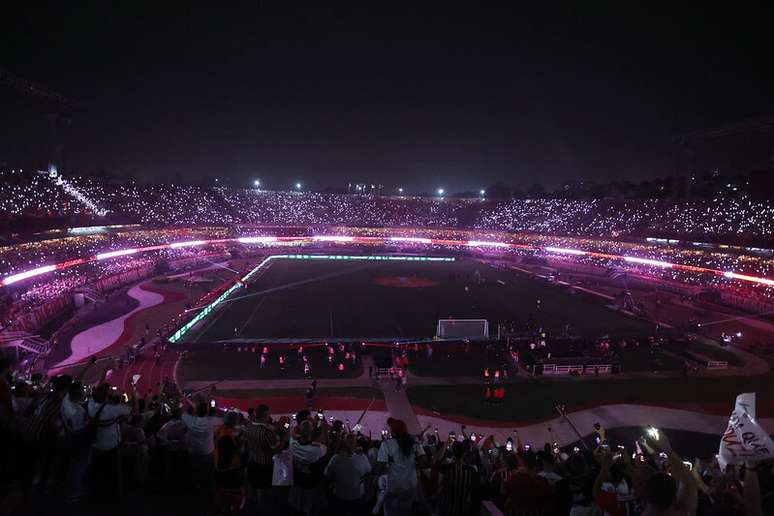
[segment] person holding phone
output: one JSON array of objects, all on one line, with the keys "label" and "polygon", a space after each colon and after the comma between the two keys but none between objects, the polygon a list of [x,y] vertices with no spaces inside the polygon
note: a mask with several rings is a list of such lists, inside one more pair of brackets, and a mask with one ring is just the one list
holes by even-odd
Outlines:
[{"label": "person holding phone", "polygon": [[121,433],[118,419],[137,411],[137,398],[134,394],[131,399],[131,404],[120,403],[120,396],[114,395],[110,385],[106,383],[102,383],[97,387],[87,405],[87,417],[97,424],[95,440],[92,444],[92,461],[97,481],[96,491],[100,497],[111,499],[122,495],[123,480],[120,465],[120,455]]},{"label": "person holding phone", "polygon": [[214,447],[214,430],[222,424],[222,418],[209,415],[210,407],[207,402],[201,401],[196,405],[196,409],[190,408],[181,417],[187,428],[186,439],[186,447],[189,455],[194,486],[199,489],[211,489],[213,485],[214,465],[213,459]]},{"label": "person holding phone", "polygon": [[423,464],[427,459],[425,451],[408,432],[406,425],[402,420],[389,418],[387,422],[390,429],[391,437],[383,441],[379,450],[377,459],[381,470],[386,470],[387,475],[387,486],[384,501],[384,512],[386,516],[410,514],[412,505],[416,494],[417,482],[417,463]]}]

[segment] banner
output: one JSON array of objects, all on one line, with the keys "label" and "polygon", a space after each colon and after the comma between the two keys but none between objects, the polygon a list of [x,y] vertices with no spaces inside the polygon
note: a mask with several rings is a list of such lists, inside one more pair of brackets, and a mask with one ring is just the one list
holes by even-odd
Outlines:
[{"label": "banner", "polygon": [[757,461],[769,459],[774,457],[774,442],[763,428],[761,428],[755,420],[755,413],[756,397],[755,393],[744,393],[737,396],[735,407],[730,417],[728,426],[720,442],[718,461],[723,471],[728,464],[738,464],[748,461]]}]

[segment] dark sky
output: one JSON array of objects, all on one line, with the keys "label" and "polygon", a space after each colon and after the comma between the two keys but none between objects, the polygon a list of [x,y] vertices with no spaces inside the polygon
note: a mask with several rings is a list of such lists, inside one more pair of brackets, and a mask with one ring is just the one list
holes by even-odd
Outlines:
[{"label": "dark sky", "polygon": [[[703,3],[672,2],[635,7],[633,2],[529,2],[500,9],[469,1],[456,8],[444,3],[418,8],[389,3],[389,9],[345,8],[301,8],[294,2],[270,1],[189,4],[163,1],[147,5],[141,2],[56,3],[48,7],[25,6],[0,15],[0,67],[82,101],[66,137],[67,170],[133,176],[145,180],[218,176],[239,184],[258,176],[268,188],[286,188],[297,180],[316,189],[358,180],[404,186],[414,192],[445,186],[448,190],[477,189],[499,180],[524,187],[538,181],[551,186],[568,179],[639,179],[670,174],[672,139],[682,132],[774,112],[772,2],[761,9],[734,5],[719,8]],[[41,107],[0,86],[0,163],[43,162],[40,149],[46,133],[34,111]]]}]

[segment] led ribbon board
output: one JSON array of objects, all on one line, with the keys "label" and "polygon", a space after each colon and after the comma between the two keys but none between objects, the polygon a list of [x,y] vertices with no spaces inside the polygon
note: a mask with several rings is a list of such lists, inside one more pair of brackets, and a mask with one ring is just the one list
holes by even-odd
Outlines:
[{"label": "led ribbon board", "polygon": [[[145,247],[107,251],[94,255],[66,261],[4,276],[0,281],[0,288],[57,270],[61,270],[91,262],[124,257],[130,255],[162,250],[184,248],[214,244],[232,243],[268,245],[281,242],[288,244],[303,244],[307,242],[356,243],[413,243],[454,247],[463,246],[480,248],[511,249],[523,249],[533,251],[541,251],[551,254],[585,256],[668,269],[673,269],[702,274],[711,274],[725,278],[768,286],[774,286],[774,279],[703,267],[668,262],[655,259],[620,255],[560,247],[542,246],[493,241],[471,241],[398,236],[377,237],[334,235],[318,235],[313,237],[299,236],[278,237],[274,236],[254,236],[209,240],[197,240],[162,244]],[[284,257],[297,256],[306,256],[310,259],[378,259],[352,256],[332,255],[336,258],[328,258],[323,255],[283,255]],[[422,257],[381,257],[397,261],[415,260]],[[428,261],[436,261],[435,257],[424,257]]]},{"label": "led ribbon board", "polygon": [[330,260],[353,261],[397,261],[420,262],[454,262],[456,258],[450,257],[418,256],[365,255],[320,255],[298,254],[288,254],[284,255],[271,255],[263,260],[238,281],[231,286],[214,300],[199,311],[195,316],[176,331],[168,340],[172,343],[178,342],[189,330],[209,315],[217,306],[228,298],[233,292],[237,290],[256,273],[263,268],[271,261],[277,259],[308,260]]}]

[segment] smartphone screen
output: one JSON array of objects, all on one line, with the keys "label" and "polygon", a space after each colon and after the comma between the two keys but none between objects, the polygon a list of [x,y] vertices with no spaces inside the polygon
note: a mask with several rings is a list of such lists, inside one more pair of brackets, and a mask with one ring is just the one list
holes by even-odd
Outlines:
[{"label": "smartphone screen", "polygon": [[217,407],[216,406],[216,402],[215,400],[211,400],[210,402],[210,406],[213,408]]}]

